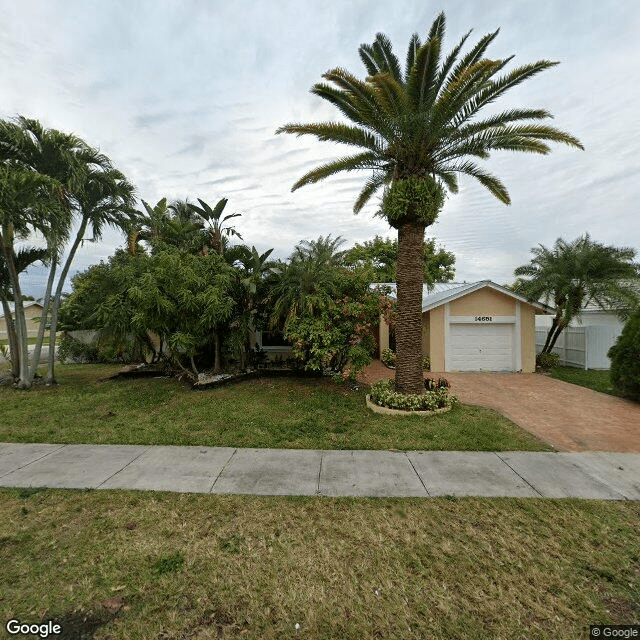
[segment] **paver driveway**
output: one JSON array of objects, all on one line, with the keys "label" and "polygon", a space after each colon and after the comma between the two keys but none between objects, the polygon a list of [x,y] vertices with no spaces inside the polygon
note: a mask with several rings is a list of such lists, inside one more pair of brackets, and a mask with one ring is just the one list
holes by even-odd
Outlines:
[{"label": "paver driveway", "polygon": [[[519,425],[553,446],[559,451],[579,452],[583,451],[640,452],[640,405],[632,402],[538,374],[494,373],[430,373],[432,377],[445,376],[451,382],[452,390],[464,403],[481,405],[495,409]],[[363,374],[363,379],[368,382],[393,377],[393,372],[376,360]]]}]

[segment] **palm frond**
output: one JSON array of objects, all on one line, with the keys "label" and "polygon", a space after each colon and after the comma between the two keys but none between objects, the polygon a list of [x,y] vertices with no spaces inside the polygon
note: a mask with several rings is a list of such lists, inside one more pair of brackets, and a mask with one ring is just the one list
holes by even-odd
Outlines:
[{"label": "palm frond", "polygon": [[370,152],[363,153],[341,158],[326,164],[320,166],[312,170],[300,178],[292,187],[292,192],[305,185],[315,183],[327,177],[343,171],[349,171],[366,168],[375,168],[377,163],[378,157]]}]

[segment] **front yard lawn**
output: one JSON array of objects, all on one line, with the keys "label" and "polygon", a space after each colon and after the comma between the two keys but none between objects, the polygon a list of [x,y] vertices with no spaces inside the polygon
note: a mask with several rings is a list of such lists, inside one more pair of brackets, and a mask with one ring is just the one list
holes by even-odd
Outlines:
[{"label": "front yard lawn", "polygon": [[326,380],[267,379],[249,381],[201,392],[190,391],[175,380],[162,378],[104,381],[99,380],[119,369],[117,365],[58,365],[57,374],[60,385],[55,388],[36,387],[28,392],[19,392],[5,385],[0,387],[1,418],[0,423],[0,441],[20,442],[186,445],[285,448],[338,449],[459,450],[548,450],[552,449],[492,409],[460,404],[448,413],[430,417],[392,417],[375,415],[365,408],[365,388],[353,390]]},{"label": "front yard lawn", "polygon": [[194,495],[123,491],[15,490],[0,490],[0,619],[35,623],[52,618],[63,626],[64,637],[120,640],[221,638],[274,639],[360,638],[500,640],[530,638],[554,640],[588,637],[588,624],[606,623],[629,624],[640,620],[640,538],[637,534],[640,502],[521,499],[348,499]]},{"label": "front yard lawn", "polygon": [[610,372],[607,370],[586,370],[573,367],[558,366],[551,369],[549,373],[551,377],[567,382],[592,389],[596,391],[618,396],[620,395],[613,388],[610,378]]}]

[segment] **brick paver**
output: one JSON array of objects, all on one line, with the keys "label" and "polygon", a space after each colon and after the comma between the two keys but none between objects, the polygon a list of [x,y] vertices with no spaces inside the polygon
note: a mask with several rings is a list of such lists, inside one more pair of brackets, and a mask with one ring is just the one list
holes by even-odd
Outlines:
[{"label": "brick paver", "polygon": [[[603,451],[640,453],[640,405],[632,402],[538,374],[494,373],[428,373],[433,377],[445,376],[451,384],[452,390],[464,403],[486,406],[495,409],[523,428],[531,432],[560,451],[580,452],[587,451]],[[392,377],[395,373],[376,361],[363,372],[362,380],[369,383],[379,379]]]}]

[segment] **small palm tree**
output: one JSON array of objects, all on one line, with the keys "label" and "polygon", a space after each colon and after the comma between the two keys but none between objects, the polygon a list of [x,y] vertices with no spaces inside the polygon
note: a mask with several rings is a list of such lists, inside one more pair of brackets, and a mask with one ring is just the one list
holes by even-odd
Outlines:
[{"label": "small palm tree", "polygon": [[486,35],[467,54],[461,55],[469,31],[446,57],[441,57],[446,18],[442,12],[434,22],[424,43],[416,33],[410,39],[404,71],[386,35],[378,34],[372,45],[361,45],[359,52],[368,75],[363,81],[340,67],[329,71],[322,76],[328,81],[315,84],[310,91],[333,104],[350,123],[330,122],[284,125],[277,132],[307,135],[357,148],[359,152],[320,166],[301,177],[293,186],[292,191],[343,171],[365,170],[370,174],[353,208],[356,214],[380,188],[384,188],[380,213],[398,233],[397,296],[398,301],[396,386],[401,392],[424,393],[421,350],[423,263],[422,250],[426,226],[433,224],[442,209],[447,192],[458,193],[458,175],[468,175],[476,179],[504,204],[511,203],[507,190],[499,178],[482,169],[475,159],[486,159],[494,149],[546,154],[550,151],[548,141],[583,148],[575,137],[546,125],[527,122],[552,118],[545,109],[512,109],[481,119],[477,115],[509,90],[557,63],[544,60],[518,67],[500,75],[512,58],[490,59],[483,56],[499,31]]},{"label": "small palm tree", "polygon": [[639,303],[640,276],[640,265],[633,263],[636,251],[630,248],[618,248],[601,244],[591,240],[588,233],[570,243],[558,238],[552,250],[541,245],[531,250],[534,256],[529,264],[518,267],[515,271],[517,279],[514,289],[534,301],[542,300],[555,306],[556,310],[542,353],[550,353],[554,347],[559,335],[582,310],[584,306],[592,302],[602,309],[616,309],[623,317]]}]

